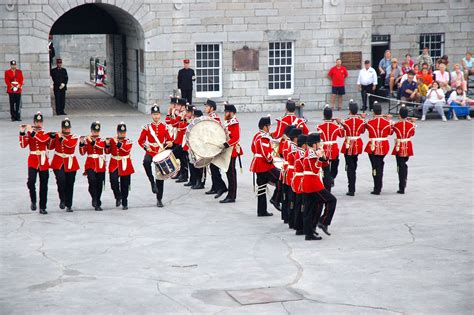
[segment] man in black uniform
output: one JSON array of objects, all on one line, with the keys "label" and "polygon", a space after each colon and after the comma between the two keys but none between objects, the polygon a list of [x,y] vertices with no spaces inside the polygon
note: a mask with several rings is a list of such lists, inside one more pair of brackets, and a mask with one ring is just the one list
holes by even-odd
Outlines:
[{"label": "man in black uniform", "polygon": [[62,59],[56,59],[57,67],[51,71],[51,75],[53,82],[53,88],[55,97],[56,113],[58,115],[67,115],[64,111],[65,105],[65,101],[68,79],[68,75],[66,69],[62,68]]},{"label": "man in black uniform", "polygon": [[189,104],[192,105],[192,99],[193,83],[196,79],[194,70],[189,67],[190,61],[189,59],[185,59],[183,60],[184,64],[184,68],[180,69],[178,73],[178,89],[180,89],[182,98],[186,99]]}]

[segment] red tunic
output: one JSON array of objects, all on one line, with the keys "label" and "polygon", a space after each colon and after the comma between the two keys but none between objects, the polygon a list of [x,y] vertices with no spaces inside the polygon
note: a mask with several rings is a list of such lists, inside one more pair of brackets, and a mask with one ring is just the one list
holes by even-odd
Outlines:
[{"label": "red tunic", "polygon": [[321,137],[321,139],[325,153],[327,159],[334,160],[338,159],[339,155],[339,147],[337,141],[337,137],[344,137],[344,129],[337,124],[332,121],[325,121],[317,127]]},{"label": "red tunic", "polygon": [[51,139],[50,138],[49,134],[44,132],[43,129],[35,132],[27,132],[23,135],[20,133],[19,139],[21,148],[26,148],[28,145],[30,152],[28,159],[28,167],[30,168],[39,169],[40,171],[44,171],[49,169],[49,165],[47,151],[48,146]]},{"label": "red tunic", "polygon": [[311,148],[305,154],[303,162],[303,167],[304,171],[302,185],[302,193],[309,193],[318,192],[324,189],[324,186],[322,181],[320,175],[322,164],[316,154]]},{"label": "red tunic", "polygon": [[133,174],[134,170],[130,155],[133,143],[127,138],[118,142],[122,144],[120,148],[118,147],[118,143],[115,142],[115,138],[110,140],[110,148],[106,149],[106,153],[111,153],[111,159],[109,163],[109,172],[111,173],[118,169],[119,176],[125,176]]},{"label": "red tunic", "polygon": [[280,177],[279,179],[283,182],[285,182],[285,178],[287,169],[288,163],[286,159],[286,155],[290,144],[290,141],[283,138],[282,138],[280,142],[279,149],[278,154],[279,152],[280,157],[283,158],[283,165],[280,173]]},{"label": "red tunic", "polygon": [[105,145],[105,141],[99,137],[93,141],[85,140],[85,144],[81,146],[81,143],[79,146],[79,151],[81,155],[88,155],[85,162],[84,169],[86,171],[90,169],[97,173],[104,173],[106,170]]},{"label": "red tunic", "polygon": [[285,128],[290,125],[293,125],[302,130],[302,133],[306,135],[309,134],[309,129],[304,119],[299,118],[293,113],[288,113],[288,114],[281,118],[282,119],[277,119],[277,126],[276,130],[271,134],[274,139],[278,139],[282,137],[284,133]]},{"label": "red tunic", "polygon": [[[20,94],[22,91],[22,89],[24,81],[23,75],[21,70],[17,69],[14,71],[11,69],[5,71],[4,76],[5,83],[7,87],[7,93]],[[13,91],[12,87],[18,87],[17,91]]]},{"label": "red tunic", "polygon": [[389,142],[387,138],[393,132],[390,121],[380,116],[376,116],[370,120],[366,124],[366,129],[369,135],[369,140],[366,146],[365,150],[368,154],[381,155],[387,155],[389,152]]},{"label": "red tunic", "polygon": [[294,170],[295,154],[297,154],[297,145],[292,142],[289,143],[289,147],[286,151],[286,153],[287,169],[285,179],[285,184],[289,186],[291,185],[293,178],[294,174]]},{"label": "red tunic", "polygon": [[302,194],[302,182],[304,173],[304,168],[303,164],[305,153],[305,151],[300,148],[298,148],[296,152],[294,154],[294,175],[291,184],[291,186],[293,190],[296,194]]},{"label": "red tunic", "polygon": [[177,130],[176,135],[176,136],[173,143],[181,146],[184,147],[186,143],[185,135],[187,130],[187,127],[189,123],[184,119],[182,120],[180,120],[176,125]]},{"label": "red tunic", "polygon": [[251,146],[251,150],[254,155],[250,167],[250,171],[254,173],[263,173],[268,171],[274,167],[273,162],[272,149],[271,144],[271,140],[270,135],[262,131],[260,131],[254,135]]},{"label": "red tunic", "polygon": [[392,152],[392,155],[397,155],[401,157],[409,157],[414,155],[413,150],[413,145],[411,139],[415,133],[415,124],[407,120],[401,120],[393,125],[393,131],[396,136],[395,142],[395,146]]},{"label": "red tunic", "polygon": [[[161,122],[156,123],[152,122],[143,126],[138,140],[138,144],[146,151],[146,155],[153,157],[161,151],[166,145],[166,141],[173,141],[172,137],[169,133],[167,128],[165,124]],[[150,151],[146,150],[149,148],[152,150]]]},{"label": "red tunic", "polygon": [[208,116],[213,119],[219,122],[220,124],[221,122],[221,121],[219,117],[215,112],[210,112]]},{"label": "red tunic", "polygon": [[232,157],[236,157],[244,154],[241,148],[239,143],[240,139],[240,127],[238,119],[234,116],[233,118],[224,122],[224,126],[228,132],[228,137],[227,144],[231,147],[233,147],[232,156]]},{"label": "red tunic", "polygon": [[78,143],[78,138],[74,135],[68,135],[61,138],[56,134],[55,138],[52,139],[49,145],[49,149],[55,151],[51,164],[51,169],[56,170],[60,170],[64,165],[64,172],[73,172],[79,170],[79,164],[77,159],[75,155],[75,150]]},{"label": "red tunic", "polygon": [[343,126],[345,133],[345,139],[341,152],[348,155],[358,155],[362,153],[363,149],[363,143],[361,138],[361,134],[365,132],[365,121],[360,116],[356,115],[351,115],[343,122]]}]

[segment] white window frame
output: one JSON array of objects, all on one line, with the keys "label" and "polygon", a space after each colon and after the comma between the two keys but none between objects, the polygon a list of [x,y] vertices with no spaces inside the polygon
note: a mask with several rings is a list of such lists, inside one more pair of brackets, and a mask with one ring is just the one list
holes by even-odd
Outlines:
[{"label": "white window frame", "polygon": [[[445,43],[445,33],[423,33],[419,35],[419,47],[420,45],[419,53],[421,54],[424,47],[428,47],[429,48],[430,56],[432,57],[433,61],[433,68],[435,65],[437,60],[443,56],[444,55]],[[433,43],[440,43],[439,56],[434,54],[433,51],[432,47]],[[433,36],[440,36],[440,40],[438,41],[432,41],[431,38]],[[422,42],[422,37],[431,37],[423,43]]]},{"label": "white window frame", "polygon": [[[223,93],[222,74],[222,43],[210,42],[198,42],[200,43],[195,43],[195,49],[196,71],[196,97],[199,98],[203,98],[222,97]],[[198,74],[198,67],[197,46],[199,45],[219,45],[219,91],[198,91],[197,80]],[[199,69],[215,69],[217,68],[211,67],[200,67]]]},{"label": "white window frame", "polygon": [[[294,50],[295,52],[295,41],[287,40],[289,41],[272,41],[268,43],[268,86],[267,84],[268,91],[268,95],[293,95],[294,93],[294,88],[295,80],[294,75],[295,55]],[[270,68],[282,67],[283,66],[290,66],[291,68],[291,88],[289,89],[270,89],[269,85],[270,83]],[[270,44],[274,43],[272,44],[279,43],[291,43],[291,65],[270,65]]]}]

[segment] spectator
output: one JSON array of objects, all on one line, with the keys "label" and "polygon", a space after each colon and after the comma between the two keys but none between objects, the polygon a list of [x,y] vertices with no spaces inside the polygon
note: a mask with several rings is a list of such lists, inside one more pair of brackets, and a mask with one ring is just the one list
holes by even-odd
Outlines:
[{"label": "spectator", "polygon": [[437,60],[436,65],[436,70],[439,70],[439,66],[442,64],[444,64],[446,67],[446,69],[449,69],[448,65],[449,65],[448,57],[447,55],[443,55],[442,57]]},{"label": "spectator", "polygon": [[408,63],[405,59],[402,64],[402,73],[403,75],[407,73],[412,70],[412,67],[410,67],[409,62]]},{"label": "spectator", "polygon": [[430,108],[434,107],[441,117],[444,122],[448,121],[447,120],[444,111],[443,107],[445,104],[445,94],[439,85],[437,81],[434,81],[430,90],[429,89],[424,104],[423,102],[422,115],[422,121],[426,120],[426,114]]},{"label": "spectator", "polygon": [[466,95],[464,91],[461,86],[458,86],[455,91],[451,93],[447,103],[450,107],[448,114],[448,119],[451,119],[452,116],[454,120],[458,120],[458,117],[466,117],[467,121],[471,119],[470,114],[470,109]]},{"label": "spectator", "polygon": [[423,103],[425,99],[429,88],[428,85],[425,84],[421,78],[418,78],[417,83],[418,84],[418,88],[417,89],[420,96],[420,103]]},{"label": "spectator", "polygon": [[391,56],[391,52],[390,50],[386,50],[384,56],[384,58],[380,60],[378,67],[379,67],[379,71],[381,78],[385,78],[386,69],[390,67],[392,58]]},{"label": "spectator", "polygon": [[394,87],[398,84],[401,78],[401,70],[399,66],[398,67],[398,62],[396,58],[391,59],[391,64],[386,70],[385,85],[389,87],[390,95],[393,96],[393,91]]},{"label": "spectator", "polygon": [[328,73],[328,77],[332,82],[332,97],[331,95],[332,108],[335,109],[336,96],[338,96],[338,110],[342,110],[342,100],[345,93],[345,78],[349,77],[346,68],[342,64],[342,60],[338,58],[336,61],[336,65],[332,67]]},{"label": "spectator", "polygon": [[405,103],[406,102],[414,102],[418,103],[420,100],[420,95],[417,90],[418,86],[414,78],[415,78],[415,74],[411,69],[407,74],[407,79],[401,84],[400,91],[401,101]]},{"label": "spectator", "polygon": [[461,72],[461,67],[459,64],[455,64],[454,67],[454,71],[451,72],[451,85],[452,89],[456,89],[459,86],[461,86],[463,90],[463,91],[467,91],[467,83],[464,77],[464,75],[462,71]]},{"label": "spectator", "polygon": [[473,64],[472,53],[471,52],[467,52],[465,58],[462,59],[463,70],[465,74],[465,79],[468,80],[468,76],[470,75],[474,75],[474,69]]},{"label": "spectator", "polygon": [[433,75],[429,73],[429,72],[427,68],[423,68],[419,77],[420,78],[421,78],[425,85],[426,84],[427,86],[431,86],[431,85],[433,81]]},{"label": "spectator", "polygon": [[423,63],[422,65],[421,72],[423,69],[427,69],[428,71],[428,73],[432,74],[432,70],[427,63]]},{"label": "spectator", "polygon": [[406,81],[408,77],[408,73],[411,72],[413,72],[414,76],[414,81],[417,82],[418,78],[418,77],[414,71],[412,70],[411,70],[405,74],[403,74],[398,85],[399,87],[400,88],[403,83],[404,82]]},{"label": "spectator", "polygon": [[413,69],[414,73],[417,75],[419,75],[421,73],[420,68],[418,64],[414,64]]},{"label": "spectator", "polygon": [[426,63],[428,67],[429,68],[431,69],[433,65],[433,61],[429,53],[429,51],[428,47],[424,47],[422,51],[422,54],[418,57],[417,62],[421,67],[424,64],[422,63]]},{"label": "spectator", "polygon": [[446,71],[446,66],[444,63],[440,63],[439,66],[439,70],[437,70],[433,72],[434,78],[434,80],[438,82],[439,86],[443,89],[444,93],[445,93],[452,90],[449,84],[450,80],[450,77],[449,72]]},{"label": "spectator", "polygon": [[411,54],[407,53],[405,56],[405,62],[407,62],[410,68],[413,69],[414,65],[414,62],[412,58]]},{"label": "spectator", "polygon": [[[377,82],[377,74],[375,70],[371,67],[369,59],[364,61],[364,67],[360,70],[359,75],[357,81],[358,88],[361,93],[362,101],[363,102],[362,106],[362,110],[364,113],[367,109],[367,93],[372,93],[376,90]],[[369,100],[369,109],[372,110],[373,98]]]}]

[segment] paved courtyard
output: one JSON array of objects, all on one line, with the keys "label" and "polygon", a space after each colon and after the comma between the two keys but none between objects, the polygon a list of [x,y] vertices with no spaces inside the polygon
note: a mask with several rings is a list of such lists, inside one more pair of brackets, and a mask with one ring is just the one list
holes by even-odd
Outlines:
[{"label": "paved courtyard", "polygon": [[[360,156],[356,197],[346,197],[346,179],[342,160],[334,191],[339,203],[331,228],[332,236],[324,236],[322,241],[307,242],[281,223],[278,212],[274,217],[256,217],[256,200],[252,191],[252,177],[248,170],[250,162],[250,140],[256,129],[259,114],[239,114],[242,125],[243,173],[238,173],[238,198],[235,204],[221,205],[213,198],[170,181],[165,182],[164,208],[157,208],[142,166],[143,153],[135,143],[133,161],[137,173],[133,175],[128,212],[115,208],[108,178],[103,196],[103,213],[91,210],[86,178],[79,172],[76,179],[73,214],[59,209],[54,175],[50,173],[48,215],[44,216],[30,210],[26,185],[27,169],[27,150],[19,149],[17,123],[0,120],[3,142],[0,148],[1,165],[0,286],[0,314],[51,313],[57,314],[140,313],[289,314],[332,313],[377,314],[469,314],[474,309],[473,204],[473,123],[465,121],[443,123],[438,120],[419,122],[414,142],[416,156],[409,161],[409,181],[406,195],[395,194],[398,187],[395,160],[392,156],[386,158],[384,189],[380,196],[370,195],[372,181],[367,155]],[[99,119],[103,124],[103,135],[112,135],[118,122],[124,121],[128,124],[130,137],[136,140],[141,127],[149,118],[139,113],[105,112],[94,117],[78,111],[70,116],[75,134],[86,135],[92,120]],[[307,112],[312,131],[320,120],[321,112]],[[45,120],[46,130],[58,130],[60,117]]]}]

